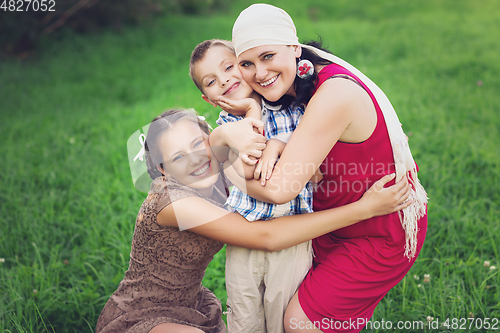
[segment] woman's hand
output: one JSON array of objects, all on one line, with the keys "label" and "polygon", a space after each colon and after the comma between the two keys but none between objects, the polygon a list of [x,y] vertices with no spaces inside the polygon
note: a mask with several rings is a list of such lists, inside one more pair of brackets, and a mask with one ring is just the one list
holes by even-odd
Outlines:
[{"label": "woman's hand", "polygon": [[376,216],[386,215],[403,209],[409,206],[412,203],[408,199],[410,195],[411,185],[408,183],[406,175],[394,185],[387,187],[383,186],[394,178],[396,174],[392,173],[383,177],[372,185],[359,201],[360,205],[366,210],[370,218]]}]

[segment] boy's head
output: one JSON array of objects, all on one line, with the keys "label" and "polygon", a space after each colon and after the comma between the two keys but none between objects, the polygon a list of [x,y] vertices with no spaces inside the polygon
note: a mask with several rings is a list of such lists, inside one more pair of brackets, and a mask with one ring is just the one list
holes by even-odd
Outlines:
[{"label": "boy's head", "polygon": [[190,75],[194,83],[202,93],[202,98],[216,108],[218,99],[223,96],[232,100],[238,100],[243,98],[247,98],[253,93],[253,89],[244,81],[238,67],[237,58],[231,42],[223,40],[214,39],[205,41],[197,45],[191,54],[190,65]]}]

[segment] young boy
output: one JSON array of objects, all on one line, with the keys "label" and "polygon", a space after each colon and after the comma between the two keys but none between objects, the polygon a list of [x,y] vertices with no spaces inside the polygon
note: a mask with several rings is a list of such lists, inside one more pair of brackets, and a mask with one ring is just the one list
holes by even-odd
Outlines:
[{"label": "young boy", "polygon": [[[272,253],[226,245],[226,287],[228,296],[227,303],[228,314],[227,319],[229,332],[249,332],[284,333],[283,316],[289,301],[296,291],[311,266],[312,260],[312,250],[310,241],[284,250]],[[219,106],[223,109],[217,122],[218,126],[248,117],[260,119],[265,123],[264,130],[267,141],[266,146],[256,168],[246,165],[239,173],[244,173],[246,178],[260,178],[264,181],[270,177],[274,164],[304,113],[304,107],[290,107],[282,110],[264,103],[258,94],[244,81],[238,68],[236,55],[230,42],[222,40],[209,40],[199,44],[192,52],[190,63],[190,75],[196,85],[202,93],[202,98],[215,107]],[[312,212],[312,186],[310,182],[294,200],[282,205],[275,205],[259,201],[247,195],[235,187],[226,202],[226,208],[241,214],[249,221],[264,220],[280,216]]]}]

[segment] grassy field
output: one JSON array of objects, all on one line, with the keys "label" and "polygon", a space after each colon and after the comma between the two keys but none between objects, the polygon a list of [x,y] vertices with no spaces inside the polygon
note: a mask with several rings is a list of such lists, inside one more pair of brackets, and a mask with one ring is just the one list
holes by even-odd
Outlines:
[{"label": "grassy field", "polygon": [[[128,137],[167,107],[194,107],[214,125],[218,111],[203,101],[187,74],[190,52],[197,43],[210,38],[229,38],[235,15],[250,2],[238,0],[228,12],[208,17],[169,17],[156,19],[141,26],[83,36],[63,32],[56,40],[44,41],[42,49],[24,60],[4,59],[0,65],[0,188],[0,332],[93,332],[98,315],[127,268],[135,216],[146,195],[134,189],[129,171],[126,146]],[[500,89],[500,7],[496,0],[424,0],[416,2],[324,0],[293,2],[277,0],[270,2],[286,9],[294,18],[301,40],[322,38],[325,46],[363,71],[385,91],[395,107],[409,137],[413,154],[420,168],[420,178],[429,193],[429,229],[424,247],[411,272],[379,303],[373,321],[423,321],[426,328],[413,328],[404,331],[451,331],[471,325],[472,333],[486,317],[500,331],[500,148]],[[224,274],[224,251],[211,264],[204,282],[225,303]],[[428,326],[429,318],[439,322],[435,330]],[[365,331],[387,331],[373,325]],[[449,317],[449,327],[441,326]]]}]

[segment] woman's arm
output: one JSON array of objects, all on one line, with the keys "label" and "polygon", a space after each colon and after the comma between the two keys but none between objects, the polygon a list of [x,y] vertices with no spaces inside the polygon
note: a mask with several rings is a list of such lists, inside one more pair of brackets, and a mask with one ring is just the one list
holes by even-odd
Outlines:
[{"label": "woman's arm", "polygon": [[226,174],[233,184],[249,195],[259,200],[277,204],[285,203],[295,198],[302,189],[315,173],[329,152],[338,140],[350,142],[360,142],[365,140],[371,135],[376,124],[373,120],[364,124],[371,117],[376,116],[373,104],[365,91],[355,83],[344,79],[331,79],[323,83],[308,104],[301,121],[292,135],[274,169],[272,176],[263,187],[258,180],[243,180],[228,168]]},{"label": "woman's arm", "polygon": [[390,188],[384,188],[384,184],[393,179],[394,174],[384,177],[375,183],[363,196],[359,201],[340,207],[318,212],[281,217],[272,220],[249,222],[239,214],[229,212],[212,204],[201,198],[192,197],[181,199],[165,207],[157,216],[158,223],[162,225],[180,227],[216,240],[230,244],[248,248],[270,251],[276,251],[296,245],[324,234],[372,217],[391,213],[409,206],[409,202],[404,202],[409,196],[409,185],[405,178]]}]

